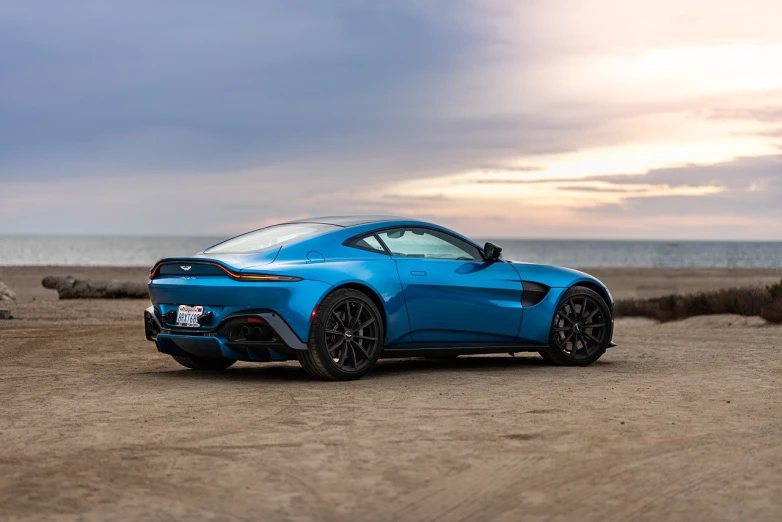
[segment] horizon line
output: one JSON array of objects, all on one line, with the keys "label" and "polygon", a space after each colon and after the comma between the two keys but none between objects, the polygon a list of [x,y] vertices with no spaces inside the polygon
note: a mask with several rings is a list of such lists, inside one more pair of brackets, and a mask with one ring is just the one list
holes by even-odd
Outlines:
[{"label": "horizon line", "polygon": [[[597,237],[587,238],[552,237],[506,237],[492,236],[492,241],[559,241],[582,242],[598,241],[605,242],[655,242],[678,243],[782,243],[782,238],[776,239],[747,239],[725,238],[719,239],[662,238],[636,238],[628,237],[606,238]],[[34,233],[28,234],[0,233],[0,238],[23,238],[27,237],[36,238],[129,238],[163,239],[178,238],[184,239],[217,238],[230,239],[242,234],[228,235],[182,235],[176,234],[172,235],[154,234],[130,233],[107,234],[97,233]],[[488,239],[488,237],[481,237],[481,239]]]}]

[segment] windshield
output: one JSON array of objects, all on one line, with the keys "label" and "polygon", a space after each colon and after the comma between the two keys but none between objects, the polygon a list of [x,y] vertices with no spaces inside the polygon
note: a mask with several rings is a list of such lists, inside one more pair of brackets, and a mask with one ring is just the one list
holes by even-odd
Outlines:
[{"label": "windshield", "polygon": [[247,254],[261,251],[272,247],[276,247],[293,240],[313,236],[328,230],[338,228],[332,225],[313,223],[295,223],[289,224],[276,225],[244,234],[216,245],[204,251],[205,254]]}]

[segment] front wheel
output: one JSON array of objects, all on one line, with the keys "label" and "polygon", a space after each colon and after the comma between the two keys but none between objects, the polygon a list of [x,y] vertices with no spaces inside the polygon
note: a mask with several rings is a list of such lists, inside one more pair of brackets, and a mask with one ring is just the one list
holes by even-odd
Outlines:
[{"label": "front wheel", "polygon": [[588,288],[576,286],[568,290],[561,299],[553,319],[548,348],[539,352],[547,362],[560,366],[587,366],[598,360],[605,352],[611,340],[611,315],[610,310],[604,299],[596,292]]},{"label": "front wheel", "polygon": [[354,289],[339,289],[328,295],[319,306],[312,323],[306,351],[297,352],[297,356],[302,367],[312,376],[327,380],[354,380],[365,376],[373,369],[382,351],[384,335],[384,326],[380,312],[371,299],[364,293]]},{"label": "front wheel", "polygon": [[213,371],[226,369],[235,363],[235,360],[222,358],[198,358],[190,356],[180,356],[172,355],[173,359],[183,366],[192,369],[206,371]]}]

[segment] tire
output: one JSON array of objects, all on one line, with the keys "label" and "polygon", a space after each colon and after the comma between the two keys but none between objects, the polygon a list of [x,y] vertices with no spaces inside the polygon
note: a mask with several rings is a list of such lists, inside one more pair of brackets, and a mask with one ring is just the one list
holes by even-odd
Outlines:
[{"label": "tire", "polygon": [[306,351],[297,351],[297,357],[303,369],[312,376],[320,379],[345,381],[359,379],[369,374],[374,367],[383,349],[384,327],[381,313],[371,299],[361,291],[350,289],[339,289],[326,296],[319,306],[312,322]]},{"label": "tire", "polygon": [[556,365],[556,363],[553,358],[549,355],[548,350],[541,350],[537,353],[543,358],[545,362],[549,364]]},{"label": "tire", "polygon": [[597,292],[585,287],[575,286],[565,292],[556,309],[552,322],[548,348],[539,352],[545,361],[556,366],[587,366],[592,364],[604,354],[611,340],[612,327],[610,310],[606,302]]},{"label": "tire", "polygon": [[219,358],[197,358],[190,356],[178,356],[172,355],[173,359],[183,366],[191,369],[205,371],[216,371],[225,369],[233,365],[236,361],[231,359]]}]

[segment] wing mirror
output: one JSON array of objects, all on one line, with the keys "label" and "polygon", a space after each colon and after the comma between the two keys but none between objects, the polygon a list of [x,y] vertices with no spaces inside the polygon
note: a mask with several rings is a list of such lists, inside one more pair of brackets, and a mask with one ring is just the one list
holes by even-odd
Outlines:
[{"label": "wing mirror", "polygon": [[487,242],[484,248],[484,253],[487,259],[488,260],[493,261],[497,260],[500,256],[503,248],[493,243]]}]

